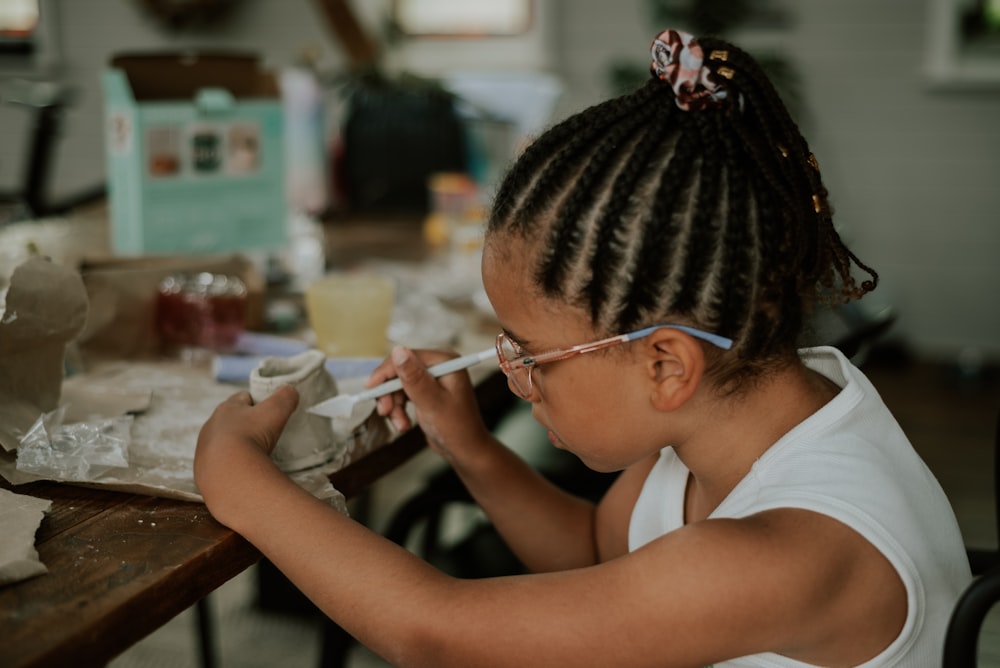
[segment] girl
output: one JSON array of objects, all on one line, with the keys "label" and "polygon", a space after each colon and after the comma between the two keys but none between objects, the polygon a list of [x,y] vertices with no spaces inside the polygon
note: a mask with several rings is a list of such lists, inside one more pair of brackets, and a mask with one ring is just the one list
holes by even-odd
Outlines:
[{"label": "girl", "polygon": [[[431,378],[425,367],[447,355],[396,348],[369,380],[370,385],[399,375],[405,391],[380,400],[378,411],[402,430],[411,426],[404,405],[410,401],[432,447],[451,464],[533,575],[465,581],[450,578],[310,497],[280,473],[267,457],[297,399],[286,389],[253,407],[244,392],[222,404],[201,431],[195,463],[196,481],[213,515],[251,541],[341,626],[397,666],[937,666],[950,609],[971,577],[957,523],[946,498],[864,376],[833,348],[796,349],[806,314],[820,300],[850,300],[874,289],[878,277],[844,246],[836,233],[816,161],[763,72],[748,55],[728,43],[665,30],[652,42],[652,81],[633,93],[590,108],[552,128],[524,151],[498,191],[486,238],[483,281],[503,329],[496,346],[512,391],[529,401],[555,447],[568,449],[594,470],[622,472],[597,506],[562,494],[491,437],[478,417],[467,375]],[[857,284],[852,263],[871,277]]]}]

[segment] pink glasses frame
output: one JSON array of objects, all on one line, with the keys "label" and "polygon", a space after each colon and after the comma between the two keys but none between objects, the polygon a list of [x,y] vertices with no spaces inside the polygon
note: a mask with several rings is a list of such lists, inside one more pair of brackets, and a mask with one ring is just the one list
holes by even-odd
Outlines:
[{"label": "pink glasses frame", "polygon": [[[643,338],[662,328],[671,328],[681,331],[725,350],[732,348],[733,341],[725,337],[688,326],[667,324],[654,326],[584,344],[575,345],[569,348],[551,351],[535,355],[524,354],[520,346],[504,332],[499,333],[496,340],[496,348],[500,369],[507,377],[515,393],[522,398],[528,398],[533,390],[531,370],[538,365],[561,360]],[[521,387],[520,372],[526,371],[525,383],[526,387]],[[505,354],[505,347],[517,355],[512,358]]]}]

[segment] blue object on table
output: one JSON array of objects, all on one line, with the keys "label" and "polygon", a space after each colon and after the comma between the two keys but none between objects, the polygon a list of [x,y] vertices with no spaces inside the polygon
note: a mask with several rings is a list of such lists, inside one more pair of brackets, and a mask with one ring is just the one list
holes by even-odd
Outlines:
[{"label": "blue object on table", "polygon": [[[217,355],[213,362],[213,372],[216,382],[246,383],[254,369],[268,356],[290,356],[292,355]],[[326,369],[337,379],[367,377],[381,362],[383,358],[328,358],[325,364]],[[305,349],[292,353],[297,354]]]},{"label": "blue object on table", "polygon": [[310,348],[309,344],[301,339],[244,331],[239,336],[234,346],[234,352],[248,355],[267,356],[291,356],[304,352]]}]

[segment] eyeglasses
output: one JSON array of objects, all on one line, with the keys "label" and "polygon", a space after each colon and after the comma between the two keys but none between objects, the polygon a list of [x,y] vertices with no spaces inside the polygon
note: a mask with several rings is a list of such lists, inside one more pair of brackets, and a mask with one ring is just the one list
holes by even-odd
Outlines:
[{"label": "eyeglasses", "polygon": [[577,345],[566,349],[552,351],[536,355],[526,355],[522,348],[503,331],[497,336],[496,347],[500,368],[507,377],[512,390],[520,397],[526,399],[531,395],[533,389],[532,378],[532,369],[541,364],[562,360],[581,354],[587,353],[643,338],[662,328],[670,328],[678,330],[725,350],[730,349],[734,343],[731,339],[683,325],[658,325],[615,336],[589,343]]}]

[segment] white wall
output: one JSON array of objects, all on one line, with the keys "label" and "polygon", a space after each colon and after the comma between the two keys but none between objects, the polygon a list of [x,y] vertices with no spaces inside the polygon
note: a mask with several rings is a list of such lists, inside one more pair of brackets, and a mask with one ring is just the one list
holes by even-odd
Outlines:
[{"label": "white wall", "polygon": [[[74,91],[74,103],[65,119],[52,178],[53,194],[58,198],[104,182],[103,110],[99,77],[112,55],[126,51],[161,50],[188,48],[249,50],[259,53],[266,66],[277,69],[293,64],[305,48],[317,48],[320,52],[318,64],[322,71],[334,72],[346,65],[346,58],[313,0],[246,0],[221,31],[172,33],[149,18],[133,0],[50,0],[54,9],[62,63],[56,77]],[[543,69],[550,67],[550,49],[545,40],[547,13],[541,10],[536,17],[536,30],[524,37],[480,40],[450,40],[434,44],[406,39],[387,52],[386,63],[392,69],[404,68],[433,77],[454,68]],[[9,190],[20,184],[30,118],[24,109],[6,104],[0,107],[0,189]],[[381,31],[389,0],[355,0],[356,13],[368,32],[377,37]],[[330,91],[331,108],[336,109],[337,93]]]},{"label": "white wall", "polygon": [[[820,161],[840,226],[857,254],[881,272],[882,286],[866,300],[875,308],[886,303],[899,313],[895,332],[925,354],[953,355],[965,348],[975,348],[1000,361],[1000,186],[1000,88],[951,92],[931,90],[923,74],[927,36],[927,7],[912,0],[801,0],[785,3],[794,23],[779,32],[744,34],[746,45],[780,44],[802,74],[807,111],[802,125]],[[273,68],[288,65],[308,45],[321,49],[320,66],[333,69],[345,61],[310,0],[247,0],[231,25],[220,34],[173,36],[153,24],[129,0],[56,0],[65,80],[78,90],[78,100],[67,118],[53,181],[56,195],[68,194],[104,181],[104,146],[99,74],[111,54],[125,50],[205,46],[256,49]],[[662,26],[648,26],[644,0],[542,0],[536,30],[525,38],[464,42],[408,42],[392,53],[391,64],[434,76],[454,68],[555,69],[567,85],[556,114],[560,117],[606,96],[606,66],[612,58],[631,57],[643,62],[649,41]],[[0,188],[8,189],[18,181],[27,124],[22,110],[0,107]],[[375,30],[389,0],[354,0],[363,21]]]},{"label": "white wall", "polygon": [[[972,348],[1000,361],[1000,84],[977,90],[932,90],[923,72],[928,44],[928,7],[913,0],[800,0],[786,3],[793,23],[784,30],[744,34],[739,42],[747,47],[780,45],[802,75],[806,110],[802,125],[823,170],[838,224],[853,250],[880,273],[882,281],[877,291],[865,299],[873,310],[888,304],[899,314],[894,333],[927,354],[950,356]],[[606,94],[604,69],[610,57],[633,56],[639,61],[661,26],[649,26],[644,0],[558,0],[558,59],[569,90],[560,107],[563,112],[595,102]]]},{"label": "white wall", "polygon": [[[104,163],[103,110],[99,77],[112,55],[124,51],[203,47],[246,49],[262,52],[268,64],[288,64],[307,46],[314,45],[322,48],[326,57],[332,60],[339,57],[311,3],[298,1],[248,0],[224,33],[208,35],[172,34],[152,21],[139,8],[140,3],[123,0],[53,0],[62,61],[57,78],[74,90],[74,103],[65,119],[59,143],[52,183],[55,196],[67,194],[104,182]],[[27,115],[23,109],[7,106],[0,109],[0,182],[6,190],[18,183],[26,137]]]}]

